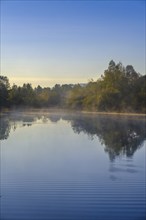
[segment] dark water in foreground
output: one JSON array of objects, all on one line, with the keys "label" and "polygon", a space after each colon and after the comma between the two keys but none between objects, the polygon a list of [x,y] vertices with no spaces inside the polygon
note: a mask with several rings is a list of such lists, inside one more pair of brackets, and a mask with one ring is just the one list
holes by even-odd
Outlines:
[{"label": "dark water in foreground", "polygon": [[110,116],[91,116],[74,114],[36,113],[27,114],[21,113],[10,113],[0,117],[1,161],[1,177],[0,181],[1,185],[0,192],[0,220],[7,220],[84,220],[144,220],[146,216],[146,200],[145,187],[146,183],[145,174],[146,147],[145,120],[132,117],[130,118]]}]

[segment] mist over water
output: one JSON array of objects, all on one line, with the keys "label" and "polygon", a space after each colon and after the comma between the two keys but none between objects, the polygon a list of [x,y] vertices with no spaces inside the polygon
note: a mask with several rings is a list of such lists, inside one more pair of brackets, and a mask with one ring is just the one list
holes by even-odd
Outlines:
[{"label": "mist over water", "polygon": [[21,219],[26,220],[37,219],[41,220],[46,219],[71,219],[75,220],[82,219],[117,219],[126,220],[145,219],[145,208],[146,204],[145,189],[145,145],[146,141],[145,122],[145,118],[94,115],[74,113],[52,112],[10,112],[0,116],[1,163],[1,190],[0,194],[1,206],[1,220]]}]

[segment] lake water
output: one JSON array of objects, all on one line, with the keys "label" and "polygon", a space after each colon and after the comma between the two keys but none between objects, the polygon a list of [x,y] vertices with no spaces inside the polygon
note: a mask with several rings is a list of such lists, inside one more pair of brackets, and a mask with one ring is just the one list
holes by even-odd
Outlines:
[{"label": "lake water", "polygon": [[141,118],[131,117],[87,115],[63,113],[32,112],[28,113],[17,112],[11,112],[0,117],[0,151],[1,155],[0,204],[0,219],[5,220],[103,220],[144,220],[146,216],[146,193],[145,189],[146,183],[145,169],[146,157],[146,142],[145,121]]}]

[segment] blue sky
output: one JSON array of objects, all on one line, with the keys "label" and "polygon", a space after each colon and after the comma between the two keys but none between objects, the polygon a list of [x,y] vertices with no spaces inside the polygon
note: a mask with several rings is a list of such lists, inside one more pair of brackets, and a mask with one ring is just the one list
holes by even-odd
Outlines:
[{"label": "blue sky", "polygon": [[102,74],[107,67],[111,58],[117,62],[121,61],[125,65],[132,64],[136,70],[142,74],[145,74],[145,1],[34,1],[13,1],[2,0],[1,3],[1,74],[9,77],[11,83],[21,84],[25,82],[30,82],[33,86],[40,84],[43,86],[51,86],[57,83],[67,83],[88,82],[91,78],[96,79]]}]

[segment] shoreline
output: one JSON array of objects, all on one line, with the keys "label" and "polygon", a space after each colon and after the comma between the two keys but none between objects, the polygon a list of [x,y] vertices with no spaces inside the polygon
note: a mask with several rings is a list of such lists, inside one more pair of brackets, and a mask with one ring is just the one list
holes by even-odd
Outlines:
[{"label": "shoreline", "polygon": [[146,117],[146,114],[144,113],[137,113],[131,112],[133,113],[127,112],[101,112],[91,111],[79,110],[81,111],[77,110],[73,110],[64,108],[65,109],[61,108],[22,108],[14,109],[16,108],[9,109],[10,108],[6,109],[1,109],[0,112],[1,116],[3,113],[14,112],[21,112],[34,113],[32,112],[37,113],[54,113],[54,114],[58,112],[59,113],[72,113],[94,115],[98,115],[121,116],[126,116],[135,117],[133,116],[140,117]]},{"label": "shoreline", "polygon": [[90,111],[89,112],[87,111],[80,111],[85,114],[90,114],[105,115],[113,115],[117,116],[115,115],[120,116],[137,116],[146,117],[146,114],[144,113],[136,113],[122,112],[118,113],[120,112],[96,112],[92,111],[94,112]]}]

